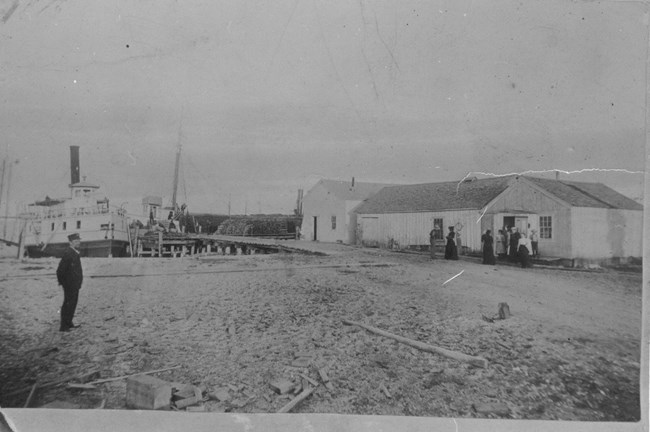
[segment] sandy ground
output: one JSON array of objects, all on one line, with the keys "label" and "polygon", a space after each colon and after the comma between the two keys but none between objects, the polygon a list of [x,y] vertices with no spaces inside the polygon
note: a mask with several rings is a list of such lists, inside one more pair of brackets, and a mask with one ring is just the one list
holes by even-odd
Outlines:
[{"label": "sandy ground", "polygon": [[[313,394],[295,408],[294,412],[580,420],[638,421],[642,274],[605,270],[589,272],[536,268],[526,270],[506,265],[485,266],[472,259],[430,261],[427,256],[323,244],[319,246],[328,256],[290,254],[131,259],[83,259],[85,277],[75,321],[83,327],[64,334],[57,331],[62,292],[55,279],[56,258],[20,261],[8,257],[0,260],[0,336],[3,348],[0,355],[0,407],[23,407],[34,382],[41,384],[96,372],[92,378],[108,378],[174,366],[181,367],[155,375],[168,381],[198,385],[206,393],[226,389],[231,400],[202,402],[202,410],[218,412],[275,412],[295,395],[276,395],[268,384],[281,377],[298,382],[300,372],[319,382],[318,368],[327,368],[333,389],[319,385]],[[57,400],[81,408],[125,409],[126,380],[117,380],[90,390],[68,389],[65,384],[37,389],[30,406],[42,406]],[[419,350],[353,326],[343,325],[342,319],[359,321],[405,337],[487,359],[490,365],[485,369]],[[513,317],[488,323],[482,316],[494,317],[499,302],[507,302]],[[314,356],[306,367],[291,366],[299,352]],[[483,404],[501,409],[482,411]]]}]

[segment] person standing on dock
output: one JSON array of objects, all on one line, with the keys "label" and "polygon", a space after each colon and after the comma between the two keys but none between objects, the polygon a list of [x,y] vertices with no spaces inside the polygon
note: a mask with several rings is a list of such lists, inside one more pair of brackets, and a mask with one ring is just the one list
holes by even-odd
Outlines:
[{"label": "person standing on dock", "polygon": [[73,324],[73,320],[78,300],[78,294],[83,282],[83,273],[80,258],[79,250],[81,242],[79,234],[74,233],[68,236],[70,246],[65,252],[59,263],[56,274],[59,285],[63,286],[64,296],[64,300],[60,310],[60,327],[59,331],[68,332],[73,328],[80,326]]}]

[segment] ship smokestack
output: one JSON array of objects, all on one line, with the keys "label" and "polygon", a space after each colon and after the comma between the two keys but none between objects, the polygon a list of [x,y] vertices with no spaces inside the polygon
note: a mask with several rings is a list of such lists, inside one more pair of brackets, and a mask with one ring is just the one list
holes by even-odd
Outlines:
[{"label": "ship smokestack", "polygon": [[70,153],[71,175],[71,184],[75,184],[80,182],[80,177],[79,154],[79,146],[70,146]]}]

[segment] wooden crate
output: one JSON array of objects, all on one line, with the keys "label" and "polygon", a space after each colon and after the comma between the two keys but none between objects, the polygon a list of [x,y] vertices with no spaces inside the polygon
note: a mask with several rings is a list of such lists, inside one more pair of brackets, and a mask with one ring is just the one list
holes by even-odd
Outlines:
[{"label": "wooden crate", "polygon": [[171,396],[172,388],[171,383],[157,378],[146,375],[136,375],[127,379],[126,404],[128,408],[153,410],[164,409],[170,409]]}]

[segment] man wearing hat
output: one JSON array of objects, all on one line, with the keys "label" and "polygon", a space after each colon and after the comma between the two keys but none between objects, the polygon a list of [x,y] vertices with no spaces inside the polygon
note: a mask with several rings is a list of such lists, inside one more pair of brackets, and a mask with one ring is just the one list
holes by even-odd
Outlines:
[{"label": "man wearing hat", "polygon": [[79,234],[74,233],[68,236],[70,246],[65,252],[59,263],[57,270],[57,277],[59,285],[63,286],[64,294],[64,301],[60,311],[61,316],[60,331],[67,332],[72,328],[79,327],[73,324],[73,319],[77,304],[78,298],[78,293],[81,287],[83,279],[83,275],[79,252],[81,240]]}]

